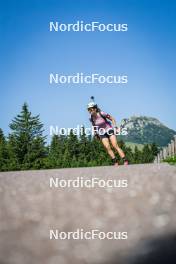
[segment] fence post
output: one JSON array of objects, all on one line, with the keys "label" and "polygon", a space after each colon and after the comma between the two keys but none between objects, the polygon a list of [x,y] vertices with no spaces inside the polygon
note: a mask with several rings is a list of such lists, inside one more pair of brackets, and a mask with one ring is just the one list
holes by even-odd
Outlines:
[{"label": "fence post", "polygon": [[174,155],[176,155],[176,134],[174,137]]},{"label": "fence post", "polygon": [[174,139],[170,141],[172,142],[168,144],[169,145],[161,149],[155,158],[154,163],[159,163],[163,160],[169,157],[173,157],[176,156],[176,135],[174,135]]},{"label": "fence post", "polygon": [[169,142],[168,147],[168,156],[171,157],[172,156],[172,152],[171,145]]},{"label": "fence post", "polygon": [[158,152],[157,157],[157,162],[160,163],[160,154]]},{"label": "fence post", "polygon": [[154,162],[155,164],[158,163],[157,157],[155,157]]},{"label": "fence post", "polygon": [[162,162],[163,158],[163,150],[161,148],[160,153],[160,159]]},{"label": "fence post", "polygon": [[173,157],[174,156],[175,148],[174,144],[174,140],[171,140],[171,156]]},{"label": "fence post", "polygon": [[167,148],[165,146],[163,149],[163,158],[166,159],[167,157]]}]

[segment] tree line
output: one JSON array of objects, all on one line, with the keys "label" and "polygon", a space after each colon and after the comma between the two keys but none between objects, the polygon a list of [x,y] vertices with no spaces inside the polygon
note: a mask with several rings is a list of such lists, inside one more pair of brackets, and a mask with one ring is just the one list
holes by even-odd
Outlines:
[{"label": "tree line", "polygon": [[[44,136],[44,125],[41,123],[39,115],[33,117],[29,110],[28,106],[25,102],[21,111],[11,122],[9,126],[10,128],[10,133],[6,138],[1,128],[0,131],[0,171],[26,170],[33,169],[69,168],[72,167],[86,167],[107,165],[111,165],[111,160],[100,142],[96,139],[94,137],[88,136],[84,133],[79,137],[72,132],[68,135],[53,135],[49,145],[46,144],[46,136]],[[119,146],[123,149],[130,164],[147,163],[153,162],[154,158],[158,152],[158,148],[155,143],[144,145],[142,150],[139,150],[136,145],[134,151],[122,141],[121,139],[119,142]],[[120,157],[116,156],[120,164],[121,162]]]}]

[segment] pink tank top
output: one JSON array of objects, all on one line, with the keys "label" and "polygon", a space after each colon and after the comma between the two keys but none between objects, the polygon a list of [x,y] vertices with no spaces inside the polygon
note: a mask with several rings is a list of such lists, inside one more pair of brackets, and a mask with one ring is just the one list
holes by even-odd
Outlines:
[{"label": "pink tank top", "polygon": [[[101,112],[101,116],[100,113],[97,113],[97,116],[95,117],[92,116],[93,121],[95,126],[97,126],[99,131],[100,127],[101,128],[105,129],[105,131],[111,128],[113,128],[110,122],[110,121],[104,119],[104,118],[108,118],[109,116],[108,114],[102,111]],[[90,119],[91,121],[91,118]]]}]

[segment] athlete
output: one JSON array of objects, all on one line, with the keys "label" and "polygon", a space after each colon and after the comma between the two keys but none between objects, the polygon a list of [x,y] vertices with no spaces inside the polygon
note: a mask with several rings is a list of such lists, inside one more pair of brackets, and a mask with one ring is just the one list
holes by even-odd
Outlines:
[{"label": "athlete", "polygon": [[[128,165],[128,160],[127,160],[123,151],[118,145],[114,130],[116,131],[118,130],[115,119],[113,117],[106,113],[100,110],[97,105],[94,101],[92,101],[88,104],[87,108],[90,114],[90,120],[94,129],[94,133],[96,138],[97,138],[101,141],[112,160],[113,165],[117,166],[119,165],[114,153],[111,147],[112,144],[112,146],[119,155],[123,161],[124,165]],[[94,100],[94,97],[91,97],[92,100]]]}]

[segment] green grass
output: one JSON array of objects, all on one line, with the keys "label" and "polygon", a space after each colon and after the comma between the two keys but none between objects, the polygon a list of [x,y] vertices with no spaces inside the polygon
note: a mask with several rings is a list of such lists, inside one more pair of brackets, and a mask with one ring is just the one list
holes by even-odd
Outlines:
[{"label": "green grass", "polygon": [[172,157],[171,157],[164,160],[164,162],[166,162],[172,165],[176,165],[176,156]]}]

